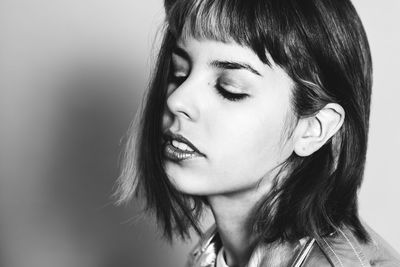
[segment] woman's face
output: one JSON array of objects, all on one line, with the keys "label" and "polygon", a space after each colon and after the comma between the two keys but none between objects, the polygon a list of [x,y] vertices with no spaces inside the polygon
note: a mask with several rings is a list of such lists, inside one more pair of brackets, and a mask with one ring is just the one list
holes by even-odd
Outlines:
[{"label": "woman's face", "polygon": [[291,139],[287,139],[290,122],[294,116],[290,107],[292,81],[282,69],[275,65],[269,66],[263,63],[251,49],[234,43],[225,43],[209,40],[197,40],[193,38],[178,41],[172,57],[167,103],[163,118],[163,129],[167,141],[164,150],[165,159],[164,164],[167,175],[176,188],[181,192],[193,195],[213,195],[228,194],[247,191],[269,181],[277,166],[290,156],[293,150]]}]

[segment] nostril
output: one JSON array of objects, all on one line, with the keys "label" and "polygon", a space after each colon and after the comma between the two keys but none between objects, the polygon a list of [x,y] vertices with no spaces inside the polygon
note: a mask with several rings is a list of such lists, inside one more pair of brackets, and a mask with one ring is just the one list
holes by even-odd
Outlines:
[{"label": "nostril", "polygon": [[182,117],[183,118],[188,119],[192,119],[191,112],[191,108],[188,102],[189,101],[184,100],[180,98],[179,99],[171,95],[167,101],[168,110],[171,112],[172,116]]},{"label": "nostril", "polygon": [[188,113],[187,113],[184,111],[179,111],[179,113],[180,113],[188,119],[190,119],[191,118]]}]

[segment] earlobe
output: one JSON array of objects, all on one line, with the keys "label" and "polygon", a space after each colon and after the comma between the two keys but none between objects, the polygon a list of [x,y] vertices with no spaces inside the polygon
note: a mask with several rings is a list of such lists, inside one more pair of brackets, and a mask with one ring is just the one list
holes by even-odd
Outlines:
[{"label": "earlobe", "polygon": [[325,144],[341,127],[343,123],[345,115],[344,109],[338,104],[334,103],[329,103],[316,114],[310,117],[305,118],[300,121],[298,127],[299,132],[298,133],[294,145],[294,151],[297,155],[302,157],[311,155]]}]

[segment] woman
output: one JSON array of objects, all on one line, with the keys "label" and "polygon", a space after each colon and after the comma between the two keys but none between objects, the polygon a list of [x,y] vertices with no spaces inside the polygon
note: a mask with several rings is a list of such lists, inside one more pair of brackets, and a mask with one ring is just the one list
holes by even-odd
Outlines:
[{"label": "woman", "polygon": [[372,73],[370,52],[365,32],[354,8],[348,0],[177,0],[165,2],[167,24],[155,72],[140,119],[133,127],[127,145],[119,190],[120,202],[126,202],[135,194],[144,193],[149,209],[154,211],[167,238],[171,239],[175,233],[184,238],[189,236],[189,231],[192,227],[201,235],[200,217],[205,208],[210,208],[217,224],[205,234],[189,259],[189,266],[362,266],[376,265],[400,266],[397,254],[359,220],[357,206],[357,192],[361,184],[366,156]]}]

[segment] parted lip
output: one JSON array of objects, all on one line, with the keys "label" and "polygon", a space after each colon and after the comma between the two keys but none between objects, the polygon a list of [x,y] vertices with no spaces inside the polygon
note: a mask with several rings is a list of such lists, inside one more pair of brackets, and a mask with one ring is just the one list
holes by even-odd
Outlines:
[{"label": "parted lip", "polygon": [[205,155],[197,149],[197,147],[193,144],[186,138],[180,134],[178,134],[174,133],[169,130],[168,130],[164,133],[164,137],[165,141],[169,141],[176,140],[180,142],[184,143],[187,145],[196,152],[201,155],[205,157]]}]

